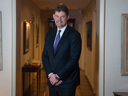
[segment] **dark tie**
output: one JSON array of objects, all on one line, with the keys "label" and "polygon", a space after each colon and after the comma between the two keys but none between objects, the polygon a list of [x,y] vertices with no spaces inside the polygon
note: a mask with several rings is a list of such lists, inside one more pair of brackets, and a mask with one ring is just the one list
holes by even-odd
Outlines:
[{"label": "dark tie", "polygon": [[56,49],[60,39],[60,34],[61,30],[59,30],[59,32],[56,37],[54,47],[54,54],[56,51]]}]

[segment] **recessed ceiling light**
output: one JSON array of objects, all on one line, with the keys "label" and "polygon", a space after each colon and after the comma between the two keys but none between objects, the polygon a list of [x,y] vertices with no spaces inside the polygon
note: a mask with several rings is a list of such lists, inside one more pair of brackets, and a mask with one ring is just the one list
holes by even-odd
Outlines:
[{"label": "recessed ceiling light", "polygon": [[60,3],[60,5],[63,5],[63,3]]}]

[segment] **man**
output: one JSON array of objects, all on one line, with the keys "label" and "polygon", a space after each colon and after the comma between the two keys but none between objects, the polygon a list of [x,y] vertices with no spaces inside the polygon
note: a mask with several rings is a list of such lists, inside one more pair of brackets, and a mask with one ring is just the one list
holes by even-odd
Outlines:
[{"label": "man", "polygon": [[81,37],[79,32],[67,25],[67,21],[69,18],[68,12],[68,8],[64,5],[60,4],[62,5],[58,5],[55,9],[55,13],[53,15],[54,20],[57,27],[46,34],[44,50],[42,54],[42,59],[45,71],[48,78],[47,83],[47,84],[49,87],[49,92],[50,96],[75,96],[76,86],[78,86],[80,83],[80,76],[79,67],[79,63],[78,63],[81,51]]}]

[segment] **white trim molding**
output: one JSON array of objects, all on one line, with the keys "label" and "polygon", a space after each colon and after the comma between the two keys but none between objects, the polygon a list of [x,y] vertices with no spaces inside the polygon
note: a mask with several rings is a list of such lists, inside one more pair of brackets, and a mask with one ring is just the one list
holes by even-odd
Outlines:
[{"label": "white trim molding", "polygon": [[104,95],[105,91],[105,85],[104,87],[105,78],[105,67],[104,69],[105,63],[105,46],[104,48],[105,44],[105,0],[96,0],[96,2],[97,6],[96,4],[97,9],[96,7],[97,11],[96,9],[97,13],[97,22],[98,26],[97,24],[97,30],[99,38],[99,75],[98,73],[99,77],[98,75],[99,80],[98,85],[99,89],[98,87],[98,96],[104,96],[105,94]]},{"label": "white trim molding", "polygon": [[11,92],[11,96],[16,96],[16,0],[12,0],[11,3],[12,1],[12,77],[11,75],[12,79],[12,84],[11,87],[12,85]]}]

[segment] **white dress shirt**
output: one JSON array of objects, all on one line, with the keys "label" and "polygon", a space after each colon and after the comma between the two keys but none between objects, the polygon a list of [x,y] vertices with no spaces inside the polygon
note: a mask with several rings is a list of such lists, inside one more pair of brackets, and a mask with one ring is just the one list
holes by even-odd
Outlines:
[{"label": "white dress shirt", "polygon": [[[60,36],[60,40],[62,36],[67,26],[67,25],[61,29]],[[54,41],[55,44],[55,41],[60,29],[57,28],[57,31]]]}]

